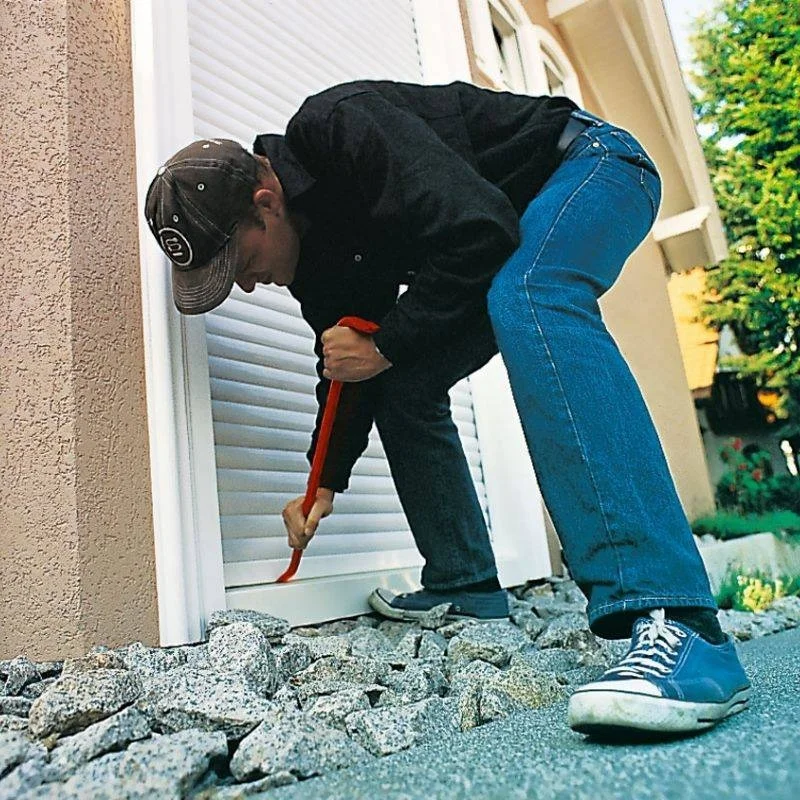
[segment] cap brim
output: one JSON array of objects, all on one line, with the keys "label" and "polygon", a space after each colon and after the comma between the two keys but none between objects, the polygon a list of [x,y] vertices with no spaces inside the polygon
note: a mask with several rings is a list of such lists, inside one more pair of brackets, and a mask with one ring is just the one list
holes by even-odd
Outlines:
[{"label": "cap brim", "polygon": [[184,314],[199,314],[209,311],[221,304],[231,292],[240,260],[240,255],[236,236],[232,236],[224,247],[205,266],[189,270],[180,270],[173,264],[172,271],[172,285],[174,302],[179,311]]}]

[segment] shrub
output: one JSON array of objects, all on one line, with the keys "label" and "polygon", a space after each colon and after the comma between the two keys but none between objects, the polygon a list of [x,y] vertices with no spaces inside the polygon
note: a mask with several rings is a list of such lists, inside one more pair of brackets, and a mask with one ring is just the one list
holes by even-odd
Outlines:
[{"label": "shrub", "polygon": [[737,510],[744,514],[753,513],[762,513],[774,509],[790,510],[800,514],[800,477],[789,474],[774,475],[770,453],[753,445],[744,447],[741,439],[737,438],[719,450],[720,456],[727,466],[716,486],[715,497],[718,507],[728,510]]},{"label": "shrub", "polygon": [[709,534],[720,540],[727,540],[762,532],[772,532],[779,536],[786,534],[800,535],[800,516],[792,511],[772,511],[764,514],[741,514],[730,512],[722,512],[698,518],[691,523],[692,532],[699,536]]}]

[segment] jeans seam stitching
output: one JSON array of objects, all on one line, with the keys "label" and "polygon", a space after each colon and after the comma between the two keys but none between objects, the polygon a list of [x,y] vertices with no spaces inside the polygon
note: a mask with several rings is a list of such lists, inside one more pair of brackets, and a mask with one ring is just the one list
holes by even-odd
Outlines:
[{"label": "jeans seam stitching", "polygon": [[590,173],[566,200],[532,260],[531,267],[523,274],[523,284],[530,309],[541,339],[544,344],[547,356],[554,373],[565,404],[573,431],[586,464],[598,502],[607,538],[612,547],[617,566],[617,572],[621,591],[625,592],[622,566],[616,546],[608,526],[606,513],[590,463],[576,425],[562,382],[534,307],[528,285],[528,277],[532,272],[538,261],[555,228],[569,205],[579,192],[591,179],[597,172],[606,155],[602,155]]},{"label": "jeans seam stitching", "polygon": [[590,610],[590,615],[595,616],[608,609],[617,609],[624,610],[638,604],[655,602],[667,605],[664,601],[675,601],[708,602],[710,598],[706,596],[676,595],[661,595],[659,596],[646,596],[620,600],[594,607]]}]

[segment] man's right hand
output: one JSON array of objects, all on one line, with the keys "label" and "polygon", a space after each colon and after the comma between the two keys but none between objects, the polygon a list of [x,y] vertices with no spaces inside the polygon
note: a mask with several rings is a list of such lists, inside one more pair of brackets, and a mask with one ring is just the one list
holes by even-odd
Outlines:
[{"label": "man's right hand", "polygon": [[288,535],[289,547],[304,550],[316,532],[320,520],[330,515],[333,509],[333,500],[335,491],[321,487],[317,489],[316,498],[307,518],[303,516],[302,507],[305,496],[301,496],[287,503],[282,514]]}]

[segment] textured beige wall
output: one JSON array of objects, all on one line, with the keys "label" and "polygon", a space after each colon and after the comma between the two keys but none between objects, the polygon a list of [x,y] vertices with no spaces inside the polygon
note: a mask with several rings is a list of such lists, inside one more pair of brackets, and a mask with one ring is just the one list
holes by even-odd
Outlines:
[{"label": "textured beige wall", "polygon": [[[679,349],[677,334],[668,295],[664,259],[651,236],[631,255],[617,283],[599,302],[606,324],[620,347],[640,387],[657,429],[686,514],[690,519],[714,509],[713,494],[701,436]],[[541,25],[553,35],[570,58],[580,80],[585,108],[601,116],[603,112],[590,88],[582,78],[581,71],[566,42],[549,18],[545,0],[520,0],[533,24]],[[478,85],[488,85],[486,76],[476,67],[465,0],[460,0],[473,79]]]},{"label": "textured beige wall", "polygon": [[3,125],[1,254],[4,295],[0,317],[0,470],[0,605],[0,659],[24,653],[35,659],[79,655],[95,644],[119,644],[136,639],[157,645],[158,634],[137,239],[129,0],[20,0],[0,4],[0,90]]}]

